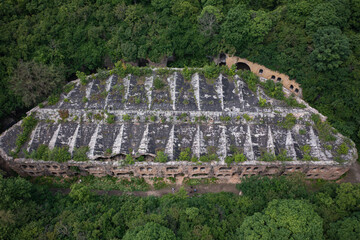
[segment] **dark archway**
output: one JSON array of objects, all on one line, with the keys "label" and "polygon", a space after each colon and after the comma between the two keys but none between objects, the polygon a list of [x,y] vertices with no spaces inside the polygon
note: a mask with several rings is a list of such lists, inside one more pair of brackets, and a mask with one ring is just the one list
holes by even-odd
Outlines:
[{"label": "dark archway", "polygon": [[174,55],[173,55],[169,57],[168,56],[166,66],[169,67],[174,67],[174,62],[175,64],[176,59]]},{"label": "dark archway", "polygon": [[148,60],[142,58],[137,60],[138,67],[144,67],[148,66],[149,62]]},{"label": "dark archway", "polygon": [[236,66],[237,70],[246,70],[251,71],[250,67],[245,63],[241,62],[237,62],[239,63],[236,63]]},{"label": "dark archway", "polygon": [[219,64],[217,65],[222,66],[226,66],[226,58],[227,58],[225,53],[220,53],[219,58]]}]

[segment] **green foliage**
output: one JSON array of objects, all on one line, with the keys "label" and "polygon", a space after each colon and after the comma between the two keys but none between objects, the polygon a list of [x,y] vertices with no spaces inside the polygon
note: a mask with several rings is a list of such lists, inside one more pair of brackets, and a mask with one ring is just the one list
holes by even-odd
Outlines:
[{"label": "green foliage", "polygon": [[32,114],[24,118],[22,121],[21,128],[22,126],[22,133],[17,136],[16,143],[15,155],[17,155],[22,147],[29,139],[31,133],[37,124],[38,120],[35,118],[35,114],[33,112]]},{"label": "green foliage", "polygon": [[143,67],[139,68],[140,67],[135,67],[129,64],[125,64],[121,61],[119,61],[115,63],[115,68],[114,66],[113,73],[119,74],[118,75],[123,78],[127,76],[129,74],[131,74],[135,76],[147,76],[151,74],[152,74],[152,69],[151,69],[147,67]]},{"label": "green foliage", "polygon": [[160,90],[164,88],[166,85],[162,80],[163,79],[157,78],[155,78],[153,84],[153,85],[156,90]]},{"label": "green foliage", "polygon": [[82,99],[83,104],[84,103],[88,102],[88,98],[84,96]]},{"label": "green foliage", "polygon": [[131,115],[125,114],[122,116],[123,120],[128,122],[132,120],[132,117],[130,116]]},{"label": "green foliage", "polygon": [[266,99],[264,99],[260,97],[259,98],[259,103],[260,107],[263,107],[264,108],[268,106]]},{"label": "green foliage", "polygon": [[337,153],[341,155],[344,155],[348,154],[349,148],[346,144],[347,143],[342,143],[338,148]]},{"label": "green foliage", "polygon": [[109,124],[111,124],[115,123],[115,115],[111,114],[107,114],[106,122]]},{"label": "green foliage", "polygon": [[227,156],[225,159],[225,163],[229,164],[228,165],[234,162],[238,163],[243,162],[245,162],[247,160],[245,155],[242,153],[236,153],[232,156]]},{"label": "green foliage", "polygon": [[39,102],[44,100],[45,97],[52,93],[55,94],[59,91],[59,86],[65,83],[64,75],[60,67],[56,67],[53,65],[49,66],[45,64],[35,62],[35,61],[26,62],[20,61],[17,67],[14,71],[12,77],[9,82],[10,87],[15,94],[20,97],[24,105],[28,107],[32,106]]},{"label": "green foliage", "polygon": [[131,154],[127,154],[125,158],[124,163],[127,164],[131,165],[135,163],[135,162]]},{"label": "green foliage", "polygon": [[214,64],[209,65],[205,65],[203,68],[203,73],[204,71],[205,78],[209,79],[213,79],[218,77],[220,73],[220,71],[221,69],[213,63]]},{"label": "green foliage", "polygon": [[150,222],[142,226],[140,226],[134,229],[127,232],[126,233],[123,239],[124,240],[138,240],[149,239],[170,240],[175,240],[176,238],[175,234],[168,228],[164,227],[159,224],[151,222]]},{"label": "green foliage", "polygon": [[40,145],[37,149],[32,151],[28,157],[32,159],[39,160],[49,161],[64,162],[71,160],[71,155],[68,150],[68,147],[54,147],[53,149],[49,149],[49,147],[45,145]]},{"label": "green foliage", "polygon": [[154,115],[150,117],[150,119],[153,123],[154,122],[157,120],[157,116]]},{"label": "green foliage", "polygon": [[285,118],[281,124],[280,125],[285,128],[287,129],[291,129],[295,126],[296,122],[296,118],[293,114],[289,113],[290,114],[287,114]]},{"label": "green foliage", "polygon": [[327,142],[334,141],[336,140],[336,137],[333,135],[331,126],[326,122],[322,122],[319,115],[313,114],[311,117],[311,118],[315,124],[315,127],[318,132],[319,136],[320,139]]},{"label": "green foliage", "polygon": [[275,199],[269,203],[268,207],[261,213],[256,213],[252,216],[245,218],[241,226],[237,231],[239,239],[317,239],[323,239],[323,233],[322,229],[323,225],[323,222],[321,218],[314,210],[313,206],[304,200],[277,200]]},{"label": "green foliage", "polygon": [[85,73],[83,72],[77,71],[76,74],[77,78],[81,79],[80,80],[80,82],[82,85],[86,85],[88,83],[88,79]]},{"label": "green foliage", "polygon": [[88,160],[87,153],[89,151],[89,147],[87,146],[81,146],[83,147],[75,148],[73,154],[73,158],[71,158],[75,161],[86,161]]},{"label": "green foliage", "polygon": [[228,122],[231,121],[231,117],[229,116],[220,116],[220,120],[224,122]]},{"label": "green foliage", "polygon": [[254,119],[251,117],[247,114],[243,114],[243,118],[248,122],[252,121]]},{"label": "green foliage", "polygon": [[250,71],[238,71],[238,75],[245,81],[248,87],[252,92],[256,93],[257,89],[257,86],[260,82],[258,78],[255,74]]},{"label": "green foliage", "polygon": [[315,67],[319,71],[326,71],[336,69],[343,63],[350,54],[350,50],[349,41],[347,37],[341,33],[341,29],[334,27],[326,27],[322,28],[319,28],[317,32],[314,34],[314,38],[315,48],[310,57],[311,62]]},{"label": "green foliage", "polygon": [[76,184],[71,185],[71,192],[69,193],[69,197],[74,200],[74,203],[78,204],[82,204],[90,201],[92,196],[92,192],[91,192],[89,187],[79,184],[74,183]]},{"label": "green foliage", "polygon": [[199,160],[202,162],[208,162],[215,161],[219,161],[218,156],[214,153],[210,154],[200,156]]},{"label": "green foliage", "polygon": [[346,240],[351,239],[355,240],[360,238],[360,231],[358,227],[360,224],[360,212],[356,212],[349,217],[344,218],[335,222],[330,225],[330,228],[328,232],[327,231],[327,236],[331,239],[336,240],[334,239],[341,240]]},{"label": "green foliage", "polygon": [[[0,219],[1,239],[60,239],[65,237],[76,239],[80,234],[89,239],[136,239],[140,237],[144,239],[167,239],[171,235],[171,239],[195,239],[203,237],[207,239],[238,239],[246,232],[246,237],[278,239],[282,236],[286,239],[322,239],[358,239],[358,228],[359,222],[358,209],[360,198],[359,184],[311,183],[305,182],[303,178],[295,176],[265,178],[257,177],[245,178],[239,186],[243,194],[219,193],[198,194],[194,197],[188,197],[188,193],[183,186],[175,193],[166,194],[160,197],[137,197],[133,195],[144,195],[136,190],[149,190],[149,185],[141,178],[121,179],[110,177],[78,176],[69,178],[49,177],[38,177],[31,180],[34,184],[22,178],[4,178],[0,177]],[[216,180],[184,179],[187,190],[191,187],[205,190],[204,184],[212,183]],[[48,189],[71,188],[70,194],[54,194]],[[114,191],[109,194],[105,194],[107,190],[133,191],[132,195],[123,194],[118,197]],[[163,178],[154,179],[160,186],[166,184]],[[104,195],[98,195],[95,190],[103,190]],[[73,229],[64,233],[64,226]]]},{"label": "green foliage", "polygon": [[65,93],[69,93],[70,91],[74,89],[76,84],[74,83],[70,83],[66,85],[65,85],[63,89],[63,90]]},{"label": "green foliage", "polygon": [[153,160],[156,162],[164,163],[167,162],[168,157],[167,156],[163,151],[158,151],[156,155],[157,155],[155,159]]},{"label": "green foliage", "polygon": [[59,102],[60,98],[61,97],[57,94],[53,94],[49,96],[47,100],[48,101],[48,105],[54,105]]},{"label": "green foliage", "polygon": [[191,150],[188,146],[188,148],[186,148],[180,152],[179,156],[178,161],[190,161],[191,159]]}]

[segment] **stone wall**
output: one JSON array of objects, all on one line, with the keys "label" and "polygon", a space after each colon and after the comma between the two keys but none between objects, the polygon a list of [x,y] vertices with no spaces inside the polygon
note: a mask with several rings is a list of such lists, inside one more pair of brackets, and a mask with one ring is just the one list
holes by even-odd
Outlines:
[{"label": "stone wall", "polygon": [[264,176],[287,175],[296,172],[302,172],[309,179],[320,179],[333,180],[337,179],[349,169],[350,165],[345,164],[329,165],[318,164],[314,162],[307,163],[295,161],[284,164],[280,162],[260,162],[254,161],[241,164],[223,165],[219,165],[205,164],[199,165],[191,163],[173,162],[164,164],[158,163],[137,163],[134,165],[128,165],[122,166],[113,161],[103,162],[96,161],[82,162],[77,162],[71,161],[64,163],[40,161],[36,161],[29,159],[16,159],[7,161],[10,167],[22,176],[59,176],[63,177],[79,175],[93,175],[97,177],[111,176],[119,178],[125,178],[138,177],[146,179],[150,179],[154,177],[172,178],[216,178],[223,182],[239,183],[243,177],[258,175]]},{"label": "stone wall", "polygon": [[246,59],[234,56],[230,56],[226,55],[226,64],[229,68],[233,65],[237,63],[244,63],[248,65],[249,66],[251,71],[261,78],[270,79],[274,80],[276,82],[281,82],[285,88],[289,90],[290,92],[296,94],[294,95],[302,97],[302,89],[300,88],[300,84],[298,84],[295,80],[291,80],[288,75],[283,74],[265,67],[265,66],[249,61]]}]

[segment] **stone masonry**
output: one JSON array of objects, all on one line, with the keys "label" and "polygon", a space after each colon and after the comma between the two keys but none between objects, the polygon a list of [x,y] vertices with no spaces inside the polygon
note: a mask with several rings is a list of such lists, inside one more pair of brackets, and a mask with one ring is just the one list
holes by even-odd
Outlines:
[{"label": "stone masonry", "polygon": [[[43,175],[66,176],[91,174],[97,176],[104,176],[108,175],[122,178],[139,177],[147,178],[160,177],[218,178],[224,181],[240,182],[243,176],[260,175],[284,175],[296,172],[303,172],[307,178],[337,179],[348,170],[357,157],[355,145],[339,133],[333,133],[336,138],[334,142],[325,142],[319,137],[319,133],[311,119],[311,115],[319,113],[297,97],[297,101],[305,104],[306,108],[289,107],[283,102],[268,97],[260,86],[255,94],[247,88],[247,84],[237,76],[229,77],[221,74],[215,79],[206,79],[201,75],[196,73],[188,80],[184,79],[180,69],[165,75],[159,75],[155,68],[151,75],[139,77],[131,75],[121,78],[115,74],[103,79],[92,78],[86,86],[81,85],[79,80],[72,82],[75,86],[70,92],[61,95],[60,101],[53,106],[37,107],[30,111],[36,113],[36,117],[39,121],[23,149],[30,153],[43,143],[51,148],[67,146],[71,155],[76,148],[88,146],[88,161],[84,162],[69,161],[64,163],[26,159],[22,153],[15,159],[11,156],[17,137],[22,132],[21,121],[0,136],[0,156],[3,163],[23,176],[39,176]],[[189,148],[195,158],[214,153],[218,156],[219,161],[197,163],[191,162],[177,161],[181,152]],[[281,154],[284,150],[291,161],[279,161],[267,162],[261,160],[264,153]],[[246,155],[246,162],[226,164],[224,159],[235,154],[234,149]],[[296,117],[296,124],[290,129],[284,128],[281,124],[290,112]],[[146,161],[128,165],[124,164],[124,157],[129,154],[135,158],[145,156]],[[159,163],[153,161],[158,151],[163,151],[168,157],[168,163]],[[304,161],[303,146],[309,146],[311,155],[316,161]],[[348,152],[340,156],[337,152],[341,144],[347,144]],[[155,89],[154,82],[160,80],[166,85],[161,89]],[[108,114],[115,115],[115,122],[110,124],[105,121]],[[266,99],[269,106],[264,108],[259,105],[259,98]],[[60,119],[64,111],[69,116],[65,119]],[[341,156],[342,162],[336,161]]]}]

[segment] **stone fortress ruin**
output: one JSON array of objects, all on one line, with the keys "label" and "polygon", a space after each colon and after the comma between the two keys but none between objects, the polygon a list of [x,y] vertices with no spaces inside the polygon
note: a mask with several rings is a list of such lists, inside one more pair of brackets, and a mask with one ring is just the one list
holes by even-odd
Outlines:
[{"label": "stone fortress ruin", "polygon": [[[300,171],[308,178],[336,179],[346,172],[357,158],[357,153],[354,143],[323,122],[317,122],[313,119],[319,113],[296,96],[298,102],[304,104],[304,107],[294,107],[266,95],[263,87],[258,84],[255,92],[251,90],[241,74],[230,76],[221,73],[215,78],[205,78],[203,74],[198,73],[186,74],[184,69],[153,69],[150,73],[140,76],[129,74],[122,77],[114,72],[102,77],[100,75],[89,77],[87,83],[83,85],[80,80],[69,83],[69,91],[62,94],[58,102],[53,105],[48,104],[32,109],[29,113],[36,121],[24,143],[19,147],[18,140],[25,127],[21,121],[9,129],[0,136],[0,158],[4,165],[24,176],[40,176],[44,175],[63,176],[84,175],[91,174],[95,176],[111,176],[124,178],[139,177],[150,179],[154,177],[193,178],[216,178],[224,182],[240,182],[243,177],[255,175],[284,175]],[[87,161],[47,161],[31,159],[29,155],[44,145],[50,149],[65,148],[73,158],[78,149],[86,147]],[[167,162],[155,161],[159,152],[167,156]],[[293,83],[294,93],[300,95],[301,91],[299,85]],[[290,83],[291,81],[279,73],[277,76]],[[263,67],[263,81],[269,76]],[[227,57],[226,64],[231,64],[233,60]]]}]

